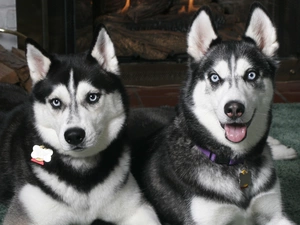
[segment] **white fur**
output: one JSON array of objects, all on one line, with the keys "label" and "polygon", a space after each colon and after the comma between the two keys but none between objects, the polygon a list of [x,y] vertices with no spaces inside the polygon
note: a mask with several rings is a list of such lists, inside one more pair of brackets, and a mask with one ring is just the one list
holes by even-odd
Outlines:
[{"label": "white fur", "polygon": [[244,218],[244,214],[237,206],[228,204],[221,204],[216,202],[210,201],[204,198],[198,197],[194,197],[191,202],[191,213],[194,221],[196,225],[203,225],[201,224],[210,225],[224,225],[228,224],[237,225],[242,225],[243,223]]},{"label": "white fur", "polygon": [[104,28],[102,28],[99,33],[96,42],[95,46],[92,50],[91,54],[98,62],[104,69],[115,74],[119,74],[119,69],[118,62],[117,58],[115,54],[115,50],[113,46],[113,44],[109,36]]},{"label": "white fur", "polygon": [[214,30],[209,16],[206,12],[207,11],[201,11],[200,13],[194,21],[190,29],[190,31],[187,38],[188,46],[187,50],[188,54],[192,56],[196,61],[199,61],[207,51],[212,41],[217,38],[217,36]]},{"label": "white fur", "polygon": [[[86,157],[94,155],[103,150],[110,144],[112,140],[116,138],[125,121],[125,115],[123,106],[121,102],[121,98],[120,93],[116,92],[108,94],[103,91],[97,89],[86,81],[81,81],[76,90],[69,92],[66,86],[62,85],[58,85],[49,96],[46,100],[46,104],[38,102],[34,102],[34,109],[37,128],[43,140],[50,144],[63,154],[71,155],[75,157]],[[73,127],[79,127],[85,130],[86,136],[83,142],[84,151],[78,152],[76,151],[72,151],[71,146],[66,141],[64,135],[67,129],[68,129]],[[90,105],[85,102],[86,97],[88,93],[96,93],[100,92],[101,96],[98,103]],[[49,99],[58,98],[62,101],[63,107],[62,111],[53,109],[49,102]],[[76,93],[76,96],[72,96],[72,93]]]},{"label": "white fur", "polygon": [[[236,58],[232,54],[229,64],[225,61],[217,61],[212,67],[224,81],[220,89],[213,91],[208,79],[208,74],[205,75],[206,79],[197,83],[193,93],[193,103],[191,109],[198,119],[200,123],[204,125],[221,143],[228,146],[234,150],[236,155],[245,153],[245,149],[251,148],[262,136],[266,132],[268,112],[273,95],[273,87],[271,79],[259,80],[265,85],[265,90],[258,93],[250,85],[243,81],[242,77],[248,69],[252,68],[250,62],[243,58]],[[278,47],[276,31],[270,19],[261,8],[256,7],[251,16],[249,25],[246,30],[245,35],[253,39],[264,54],[270,56],[274,55]],[[211,20],[206,11],[202,10],[193,22],[188,37],[188,45],[187,52],[198,62],[207,51],[210,44],[217,36],[213,28]],[[230,101],[238,101],[244,104],[246,108],[245,112],[239,122],[249,122],[253,115],[254,115],[251,125],[247,130],[247,138],[239,143],[233,143],[227,140],[225,136],[225,132],[220,123],[226,123],[227,118],[224,112],[224,105]]]},{"label": "white fur", "polygon": [[252,199],[250,204],[248,208],[244,210],[235,205],[217,202],[200,197],[196,197],[192,198],[191,202],[191,206],[190,210],[194,221],[196,225],[225,225],[229,224],[234,225],[253,225],[258,224],[267,225],[290,225],[295,224],[286,218],[282,213],[282,206],[279,187],[279,183],[277,183],[275,187],[268,192],[264,192],[258,195]]},{"label": "white fur", "polygon": [[253,39],[264,54],[268,56],[274,56],[274,55],[279,47],[277,40],[276,30],[272,23],[272,22],[262,9],[258,8],[256,8],[253,12],[250,20],[248,28],[245,33],[245,36],[247,36]]},{"label": "white fur", "polygon": [[124,187],[120,189],[117,188],[120,184],[129,169],[129,155],[127,154],[122,157],[120,165],[116,168],[105,182],[96,186],[88,193],[79,192],[76,189],[62,181],[55,175],[47,173],[40,166],[34,169],[35,174],[44,182],[46,186],[50,187],[63,199],[64,203],[56,201],[44,193],[37,187],[30,184],[25,185],[21,190],[19,194],[19,198],[25,209],[32,219],[34,224],[38,225],[79,224],[91,224],[93,220],[98,218],[118,224],[123,225],[139,225],[144,223],[148,225],[159,225],[158,219],[151,206],[141,200],[141,194],[134,179],[131,174],[128,180]]},{"label": "white fur", "polygon": [[[240,188],[238,183],[232,179],[232,175],[224,173],[221,167],[212,171],[210,165],[204,165],[204,163],[198,171],[198,181],[201,186],[208,190],[212,190],[217,193],[221,194],[225,196],[231,196],[232,200],[239,201],[243,198],[245,193],[242,192]],[[260,190],[267,181],[266,179],[271,176],[273,166],[272,163],[272,159],[269,153],[268,155],[269,149],[266,145],[263,155],[268,159],[266,163],[259,174],[255,179],[255,180],[251,186],[251,188],[247,188],[247,191],[252,195],[256,195],[254,194],[260,191]],[[237,170],[236,177],[239,177],[239,172]]]},{"label": "white fur", "polygon": [[[234,150],[236,155],[243,153],[254,145],[264,134],[266,130],[268,113],[273,94],[273,87],[271,79],[258,80],[265,85],[265,90],[258,93],[248,84],[242,78],[247,70],[252,68],[251,64],[247,59],[241,58],[236,58],[232,55],[229,62],[224,60],[216,61],[212,68],[224,81],[221,87],[214,92],[208,77],[209,74],[205,74],[206,79],[197,83],[194,89],[193,96],[193,103],[191,109],[198,119],[200,123],[204,125],[221,143],[228,146]],[[188,52],[196,61],[201,59],[208,49],[210,44],[217,36],[214,30],[208,14],[203,9],[194,20],[188,35]],[[239,143],[233,143],[226,139],[224,130],[220,125],[227,122],[228,118],[224,112],[224,105],[230,101],[237,101],[243,103],[246,108],[245,112],[239,121],[245,123],[249,122],[253,116],[252,124],[247,130],[247,138]],[[259,8],[254,10],[249,26],[246,33],[250,38],[253,32],[259,36],[261,42],[263,37],[268,43],[264,43],[267,52],[272,51],[268,47],[271,41],[275,46],[273,38],[276,42],[276,34],[270,39],[266,39],[266,34],[260,30],[261,26],[271,32],[276,32],[270,20],[264,13],[264,11]]]},{"label": "white fur", "polygon": [[273,138],[269,136],[267,141],[270,146],[272,152],[273,158],[273,159],[277,160],[286,159],[293,159],[297,157],[298,157],[298,155],[295,149],[288,147],[282,144],[276,139]]},{"label": "white fur", "polygon": [[[221,60],[215,60],[214,64],[209,72],[214,71],[223,79],[222,87],[214,89],[209,80],[209,74],[202,74],[206,79],[197,81],[192,94],[192,99],[191,110],[202,125],[222,144],[229,147],[234,151],[235,155],[244,154],[259,141],[266,131],[268,114],[273,96],[273,87],[271,78],[263,78],[261,73],[256,82],[261,84],[264,88],[257,91],[251,84],[244,81],[243,77],[247,71],[253,68],[251,61],[244,58],[237,58],[232,54],[229,61]],[[190,212],[196,225],[253,225],[257,224],[266,225],[292,225],[294,223],[285,218],[282,212],[282,206],[279,182],[277,181],[276,185],[268,191],[262,192],[263,188],[270,178],[274,168],[269,147],[267,144],[262,154],[265,160],[265,163],[260,170],[259,174],[252,175],[252,183],[248,188],[241,190],[238,183],[239,170],[235,170],[237,179],[232,179],[232,174],[227,175],[222,166],[215,166],[213,170],[209,165],[202,165],[198,172],[198,182],[204,188],[215,192],[237,201],[241,200],[246,197],[251,197],[250,204],[246,209],[244,209],[234,204],[211,200],[205,197],[195,196],[191,199],[190,206]],[[246,35],[254,40],[263,53],[269,56],[273,56],[278,48],[278,44],[276,38],[276,31],[271,21],[261,8],[255,8],[251,17],[249,25],[246,31]],[[220,124],[228,122],[228,119],[224,112],[224,105],[230,101],[237,101],[242,103],[245,107],[245,112],[239,119],[241,123],[246,123],[253,119],[247,130],[247,137],[242,141],[238,143],[232,143],[226,139],[224,130]],[[202,55],[206,52],[201,49],[202,46],[207,46],[214,39],[213,30],[210,25],[211,21],[200,13],[193,23],[192,28],[188,37],[188,53],[196,60],[200,60]],[[200,29],[195,29],[201,25],[209,30],[207,36],[199,35]],[[283,156],[289,157],[292,151],[290,151]],[[247,167],[251,172],[251,166]]]},{"label": "white fur", "polygon": [[27,44],[26,48],[27,48],[26,54],[28,67],[29,67],[30,74],[32,81],[33,85],[34,84],[40,80],[44,79],[50,67],[51,63],[50,59],[42,54],[42,52],[40,51],[35,47],[31,44]]},{"label": "white fur", "polygon": [[[200,123],[204,125],[219,142],[230,147],[238,155],[243,153],[254,145],[264,134],[266,130],[268,113],[273,94],[273,90],[272,81],[269,79],[260,80],[266,86],[265,91],[258,92],[243,80],[244,72],[251,68],[251,63],[241,57],[236,59],[232,56],[229,66],[226,61],[217,61],[212,67],[220,76],[224,81],[221,88],[213,91],[207,74],[205,81],[199,81],[196,85],[193,94],[194,103],[191,108]],[[224,112],[224,105],[230,101],[237,101],[243,103],[246,109],[240,121],[245,123],[250,121],[253,116],[252,122],[247,130],[247,136],[245,140],[239,143],[233,143],[226,139],[224,130],[220,124],[226,123],[228,118]]]},{"label": "white fur", "polygon": [[232,196],[233,200],[238,201],[240,201],[244,194],[240,192],[240,189],[232,179],[232,177],[225,174],[224,173],[221,169],[212,171],[212,170],[209,164],[207,165],[202,164],[199,168],[197,172],[198,179],[198,183],[206,189],[209,190],[216,192],[225,196]]},{"label": "white fur", "polygon": [[[59,84],[54,86],[50,95],[46,97],[45,102],[37,101],[33,103],[34,118],[37,130],[43,142],[34,144],[49,144],[53,147],[56,154],[60,154],[65,166],[74,167],[78,173],[86,173],[88,169],[95,167],[101,156],[96,154],[107,148],[117,137],[125,122],[125,110],[123,105],[121,93],[117,91],[108,93],[92,85],[87,78],[82,80],[75,86],[73,69],[71,68],[68,85]],[[31,183],[27,183],[19,189],[12,204],[22,204],[20,208],[24,208],[26,215],[18,214],[32,222],[24,221],[24,224],[45,225],[90,224],[96,219],[108,221],[120,225],[161,225],[152,207],[145,202],[137,184],[130,172],[130,152],[125,148],[123,154],[118,160],[118,164],[105,180],[95,186],[88,192],[80,191],[75,187],[62,180],[56,175],[49,172],[39,165],[32,164],[34,174],[43,184],[54,192],[62,201],[56,200]],[[116,74],[119,72],[113,45],[105,29],[101,28],[91,54],[105,71]],[[51,61],[32,45],[27,44],[27,56],[30,66],[30,73],[34,83],[46,78]],[[65,132],[71,128],[82,128],[85,132],[85,137],[80,145],[81,151],[74,151],[64,137]],[[100,95],[99,101],[92,104],[88,103],[86,99],[90,93],[96,93]],[[53,108],[50,101],[57,98],[62,103],[60,108]],[[6,216],[5,225],[10,225],[15,216],[13,213]]]}]

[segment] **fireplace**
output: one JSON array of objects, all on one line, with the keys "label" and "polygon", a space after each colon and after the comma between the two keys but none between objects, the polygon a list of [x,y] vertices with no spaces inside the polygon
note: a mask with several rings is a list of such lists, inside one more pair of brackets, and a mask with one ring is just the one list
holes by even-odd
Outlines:
[{"label": "fireplace", "polygon": [[120,8],[120,1],[114,0],[110,1],[104,1],[104,3],[93,10],[100,13],[101,6],[104,11],[95,16],[95,24],[105,24],[109,31],[117,49],[117,55],[124,57],[136,57],[145,60],[168,60],[181,61],[186,58],[186,34],[190,23],[196,11],[203,5],[208,5],[212,10],[217,23],[217,27],[221,35],[226,39],[235,39],[239,38],[243,28],[245,19],[236,14],[230,12],[243,5],[237,6],[228,4],[225,6],[210,0],[162,0],[158,1],[154,0],[126,0],[123,8]]},{"label": "fireplace", "polygon": [[[20,0],[16,0],[17,12],[17,23],[18,31],[38,41],[44,48],[54,52],[65,53],[80,52],[89,48],[93,35],[93,29],[100,24],[104,24],[107,28],[114,43],[125,81],[129,84],[147,85],[180,83],[185,74],[186,69],[185,64],[187,58],[186,51],[186,35],[190,22],[198,8],[207,4],[212,10],[218,31],[223,39],[239,39],[242,35],[252,0],[141,0]],[[300,2],[296,0],[261,0],[260,2],[266,7],[271,17],[278,27],[279,41],[281,45],[278,55],[282,58],[300,55],[300,27],[293,24],[300,24]],[[19,46],[24,45],[21,39]]]}]

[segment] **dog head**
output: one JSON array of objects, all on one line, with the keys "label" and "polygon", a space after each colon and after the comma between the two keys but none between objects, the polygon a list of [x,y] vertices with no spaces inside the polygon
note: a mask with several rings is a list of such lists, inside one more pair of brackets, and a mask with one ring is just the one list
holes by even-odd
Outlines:
[{"label": "dog head", "polygon": [[84,157],[93,155],[105,149],[112,141],[116,139],[122,130],[126,120],[128,108],[125,90],[119,77],[119,68],[113,44],[105,28],[100,26],[91,47],[88,52],[71,55],[61,55],[49,54],[45,51],[32,40],[28,40],[26,46],[26,55],[31,77],[33,83],[32,96],[35,125],[37,130],[43,141],[51,145],[62,154],[70,155],[76,157]]},{"label": "dog head", "polygon": [[183,90],[183,97],[181,100],[185,113],[192,116],[193,126],[203,126],[208,132],[208,134],[216,138],[218,142],[231,148],[238,154],[252,147],[265,136],[267,130],[270,124],[270,108],[273,97],[274,85],[274,79],[276,67],[275,54],[279,46],[277,41],[276,30],[264,9],[260,4],[257,3],[252,6],[243,39],[240,41],[234,41],[222,42],[216,31],[210,10],[206,7],[199,10],[192,23],[187,37],[188,47],[187,51],[190,57],[189,66],[189,73],[186,84]]}]

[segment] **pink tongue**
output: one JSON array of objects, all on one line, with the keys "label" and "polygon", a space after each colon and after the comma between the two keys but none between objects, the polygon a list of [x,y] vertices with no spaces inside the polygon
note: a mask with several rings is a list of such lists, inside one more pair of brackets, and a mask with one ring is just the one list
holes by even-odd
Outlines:
[{"label": "pink tongue", "polygon": [[227,139],[233,142],[240,142],[245,138],[247,131],[247,126],[245,125],[230,124],[226,124],[225,127],[225,131]]}]

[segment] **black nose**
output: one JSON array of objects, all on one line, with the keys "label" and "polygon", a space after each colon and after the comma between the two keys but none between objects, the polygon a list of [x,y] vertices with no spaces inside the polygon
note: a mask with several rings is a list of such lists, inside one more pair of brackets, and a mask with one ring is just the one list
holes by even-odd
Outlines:
[{"label": "black nose", "polygon": [[227,103],[224,108],[224,111],[227,116],[232,119],[236,119],[242,116],[245,110],[245,106],[242,104],[238,102],[234,101],[231,101]]},{"label": "black nose", "polygon": [[68,143],[73,145],[77,145],[81,143],[85,137],[85,131],[83,129],[79,128],[71,128],[67,130],[64,135],[65,139]]}]

